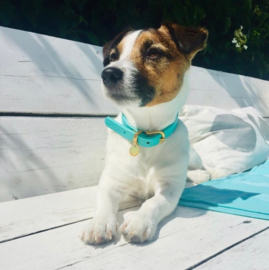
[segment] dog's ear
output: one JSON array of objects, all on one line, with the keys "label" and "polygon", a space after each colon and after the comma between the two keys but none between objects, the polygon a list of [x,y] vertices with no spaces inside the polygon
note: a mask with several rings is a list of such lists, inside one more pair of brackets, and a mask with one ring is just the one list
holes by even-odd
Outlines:
[{"label": "dog's ear", "polygon": [[108,65],[110,61],[109,59],[110,51],[118,45],[123,38],[128,32],[132,31],[132,28],[126,28],[125,30],[120,33],[112,40],[106,43],[103,48],[103,64],[104,66]]},{"label": "dog's ear", "polygon": [[161,28],[165,27],[168,31],[171,37],[174,41],[179,51],[186,55],[187,55],[192,59],[198,51],[202,50],[205,48],[208,36],[208,30],[202,27],[186,27],[178,25],[174,23],[169,22],[165,22],[167,23],[162,24]]}]

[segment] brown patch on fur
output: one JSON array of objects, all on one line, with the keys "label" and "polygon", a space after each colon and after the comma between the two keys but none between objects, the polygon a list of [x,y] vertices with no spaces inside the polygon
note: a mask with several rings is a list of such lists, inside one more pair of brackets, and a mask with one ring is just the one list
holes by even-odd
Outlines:
[{"label": "brown patch on fur", "polygon": [[[172,24],[168,26],[164,25],[157,29],[151,29],[141,32],[136,41],[130,56],[131,60],[142,75],[148,80],[148,84],[155,88],[155,98],[145,106],[153,106],[161,103],[170,101],[176,97],[183,83],[184,74],[189,68],[191,64],[191,61],[195,54],[205,46],[206,37],[203,41],[195,41],[195,33],[190,35],[191,36],[191,40],[186,37],[187,30],[185,30],[190,28],[183,27],[177,28],[179,26]],[[161,48],[161,55],[155,59],[150,59],[145,56],[149,48]],[[189,45],[187,54],[178,48],[184,48],[184,45],[180,47],[176,42],[179,36],[184,39],[185,44]],[[200,33],[200,29],[204,28],[191,28],[197,30],[197,33]],[[175,33],[171,33],[172,29]]]},{"label": "brown patch on fur", "polygon": [[207,29],[200,27],[186,27],[178,25],[174,23],[168,22],[167,22],[161,27],[168,30],[172,39],[173,39],[179,51],[188,56],[188,58],[193,59],[197,52],[204,49],[208,37],[208,33]]},{"label": "brown patch on fur", "polygon": [[[181,53],[178,50],[175,43],[171,39],[167,31],[162,31],[165,30],[161,28],[157,30],[151,30],[143,32],[138,36],[131,54],[131,60],[139,71],[148,81],[149,85],[155,88],[155,98],[145,106],[153,106],[160,103],[167,102],[175,98],[182,86],[184,74],[190,65],[190,61]],[[151,42],[153,47],[160,45],[165,48],[165,50],[169,55],[161,57],[155,61],[146,59],[142,54],[147,52],[140,51],[146,42]]]}]

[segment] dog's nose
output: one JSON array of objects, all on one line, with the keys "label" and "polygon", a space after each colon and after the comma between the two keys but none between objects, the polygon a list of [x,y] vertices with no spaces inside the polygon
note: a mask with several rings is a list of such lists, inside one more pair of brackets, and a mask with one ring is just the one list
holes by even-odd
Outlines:
[{"label": "dog's nose", "polygon": [[112,67],[104,69],[101,75],[102,79],[103,79],[103,83],[108,87],[115,86],[119,80],[121,80],[123,76],[123,72],[119,69],[114,67]]}]

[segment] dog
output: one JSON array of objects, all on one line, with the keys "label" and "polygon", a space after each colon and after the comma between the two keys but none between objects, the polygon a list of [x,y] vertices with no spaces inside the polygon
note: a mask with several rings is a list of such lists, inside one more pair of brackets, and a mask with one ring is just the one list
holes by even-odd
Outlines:
[{"label": "dog", "polygon": [[[96,200],[94,217],[80,238],[86,243],[95,245],[109,241],[116,237],[118,230],[118,226],[116,217],[121,199],[128,195],[136,196],[145,200],[139,211],[129,212],[124,215],[124,220],[120,227],[120,231],[128,242],[140,243],[152,240],[155,234],[159,222],[174,211],[178,203],[186,182],[189,159],[189,147],[188,132],[185,126],[177,117],[183,106],[188,93],[188,85],[187,80],[189,67],[193,58],[197,52],[205,48],[209,31],[201,27],[186,27],[168,22],[163,24],[157,29],[147,29],[134,31],[129,29],[121,33],[103,47],[104,69],[101,74],[102,80],[102,87],[106,97],[112,101],[121,111],[115,120],[107,119],[108,131],[106,164],[99,183]],[[156,143],[151,147],[145,147],[147,143]],[[129,134],[129,138],[123,137]],[[141,143],[146,143],[142,147]]]}]

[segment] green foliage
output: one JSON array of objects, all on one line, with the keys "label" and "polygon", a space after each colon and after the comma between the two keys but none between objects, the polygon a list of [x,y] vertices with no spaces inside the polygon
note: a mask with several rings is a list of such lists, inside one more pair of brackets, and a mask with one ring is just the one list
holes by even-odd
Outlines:
[{"label": "green foliage", "polygon": [[97,45],[102,45],[128,26],[138,29],[148,27],[158,27],[162,21],[173,21],[182,25],[203,26],[209,29],[210,36],[206,50],[198,54],[193,64],[198,66],[256,77],[269,80],[269,0],[263,0],[164,0],[57,0],[0,0],[0,25],[8,27],[89,43]]}]

